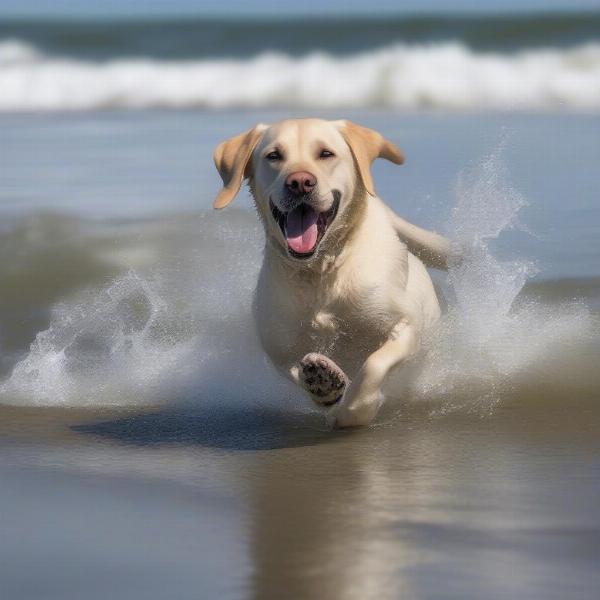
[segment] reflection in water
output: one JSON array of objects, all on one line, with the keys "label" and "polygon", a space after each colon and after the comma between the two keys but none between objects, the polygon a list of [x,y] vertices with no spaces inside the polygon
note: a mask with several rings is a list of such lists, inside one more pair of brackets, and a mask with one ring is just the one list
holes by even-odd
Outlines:
[{"label": "reflection in water", "polygon": [[[9,408],[2,411],[3,461],[36,463],[46,472],[82,473],[100,489],[110,486],[112,499],[126,489],[127,503],[114,506],[118,518],[103,506],[102,517],[86,521],[87,537],[110,527],[125,514],[151,510],[153,519],[168,530],[190,489],[196,491],[184,505],[201,527],[235,517],[235,528],[211,529],[211,538],[185,536],[185,547],[172,534],[161,540],[160,553],[187,557],[183,563],[201,598],[204,589],[229,589],[221,597],[351,599],[505,597],[593,598],[599,581],[600,531],[600,490],[597,483],[600,464],[600,421],[595,397],[582,389],[565,402],[564,390],[523,390],[502,399],[494,414],[485,418],[460,411],[441,417],[428,416],[429,406],[406,406],[386,424],[363,430],[330,433],[323,429],[320,415],[284,404],[212,404],[199,400],[200,406],[147,413]],[[70,527],[68,512],[59,509],[60,493],[46,494],[49,478],[30,476],[31,493],[46,500],[44,510],[61,518],[50,527]],[[189,572],[189,553],[202,565],[206,556],[228,556],[225,581],[206,581],[206,569]],[[125,569],[139,568],[134,555],[122,553],[116,544],[110,554]],[[154,482],[169,493],[166,500],[157,501],[148,483]],[[70,539],[62,549],[66,556],[79,552],[78,539]],[[139,575],[148,581],[161,580],[166,574],[149,570]],[[232,542],[246,546],[246,558],[228,549]]]},{"label": "reflection in water", "polygon": [[242,475],[248,486],[251,555],[254,561],[253,598],[279,598],[283,592],[295,598],[374,598],[487,597],[556,597],[587,598],[598,579],[598,490],[588,477],[597,467],[600,427],[586,418],[567,416],[563,409],[551,408],[551,413],[541,417],[535,410],[508,411],[487,419],[459,416],[429,420],[421,413],[408,414],[394,425],[359,432],[341,433],[331,443],[296,449],[285,449],[256,459],[251,470]]},{"label": "reflection in water", "polygon": [[359,452],[351,453],[352,438],[360,438],[361,433],[345,434],[343,441],[312,450],[309,455],[291,469],[290,457],[268,457],[262,469],[251,482],[252,505],[250,509],[251,551],[254,558],[253,598],[278,598],[284,589],[293,598],[382,598],[396,598],[410,589],[402,570],[419,559],[418,555],[410,552],[403,541],[403,537],[388,529],[390,522],[388,509],[395,485],[386,466],[378,460],[380,453],[386,451],[385,444],[376,443],[368,449],[361,443]]}]

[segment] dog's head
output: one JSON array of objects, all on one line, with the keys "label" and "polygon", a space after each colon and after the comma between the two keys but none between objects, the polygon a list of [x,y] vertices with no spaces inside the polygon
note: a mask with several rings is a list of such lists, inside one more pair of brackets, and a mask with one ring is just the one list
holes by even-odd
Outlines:
[{"label": "dog's head", "polygon": [[318,119],[285,120],[270,126],[260,124],[248,131],[220,144],[215,151],[214,160],[224,184],[214,203],[215,208],[224,208],[235,198],[245,177],[250,180],[250,186],[267,231],[267,235],[285,255],[299,261],[307,261],[318,254],[319,249],[329,244],[351,219],[353,211],[359,210],[359,203],[366,201],[367,195],[376,195],[370,169],[373,159],[383,157],[397,164],[404,163],[404,157],[398,148],[375,131],[347,121],[326,121]]}]

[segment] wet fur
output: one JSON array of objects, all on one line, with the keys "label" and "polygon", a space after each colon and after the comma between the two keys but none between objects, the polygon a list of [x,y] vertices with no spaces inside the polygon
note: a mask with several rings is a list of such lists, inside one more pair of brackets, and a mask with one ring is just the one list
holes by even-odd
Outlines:
[{"label": "wet fur", "polygon": [[[307,119],[285,121],[269,127],[261,125],[221,145],[215,154],[215,161],[223,177],[224,187],[216,201],[220,207],[231,201],[246,176],[266,234],[264,258],[254,298],[254,314],[262,346],[275,366],[286,376],[305,389],[316,403],[323,404],[301,375],[301,361],[307,354],[316,353],[328,358],[343,370],[348,383],[339,402],[329,409],[328,419],[332,426],[342,427],[368,424],[375,416],[383,399],[381,387],[390,370],[398,366],[417,352],[424,331],[438,319],[440,310],[434,287],[421,258],[431,266],[445,268],[450,255],[450,243],[440,236],[409,223],[397,216],[375,195],[370,170],[371,161],[380,156],[401,164],[403,156],[395,146],[376,132],[345,121],[333,122]],[[294,169],[303,169],[318,175],[319,196],[314,202],[320,212],[331,207],[333,190],[340,190],[342,197],[338,214],[311,259],[298,259],[290,256],[281,230],[270,213],[269,199],[278,203],[282,179]],[[274,143],[286,148],[286,160],[275,166],[265,164],[263,155]],[[335,151],[335,162],[323,162],[316,158],[314,148],[323,143]]]}]

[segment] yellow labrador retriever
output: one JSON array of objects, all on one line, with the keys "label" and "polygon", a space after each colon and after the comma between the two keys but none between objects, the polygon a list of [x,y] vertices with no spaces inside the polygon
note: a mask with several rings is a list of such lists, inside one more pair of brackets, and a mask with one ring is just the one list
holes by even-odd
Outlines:
[{"label": "yellow labrador retriever", "polygon": [[329,423],[341,427],[370,424],[383,400],[381,388],[388,372],[411,356],[419,347],[423,331],[438,319],[441,308],[425,265],[445,269],[451,248],[447,239],[402,220],[376,196],[370,166],[378,156],[402,165],[405,157],[397,147],[375,131],[347,121],[288,120],[269,126],[262,124],[218,145],[213,158],[224,184],[213,205],[219,209],[228,205],[240,190],[243,180],[247,179],[266,233],[264,259],[254,298],[254,312],[261,343],[276,368],[303,388],[318,405],[330,406]]}]

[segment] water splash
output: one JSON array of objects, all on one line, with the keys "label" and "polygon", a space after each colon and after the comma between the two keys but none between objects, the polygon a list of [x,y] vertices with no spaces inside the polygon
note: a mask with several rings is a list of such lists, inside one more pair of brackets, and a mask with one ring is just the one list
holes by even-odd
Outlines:
[{"label": "water splash", "polygon": [[[173,229],[175,237],[163,238],[165,225],[156,236],[154,223],[136,225],[141,241],[110,256],[110,260],[139,263],[121,275],[66,298],[52,307],[48,327],[37,334],[28,351],[14,366],[9,377],[0,382],[0,403],[42,406],[120,406],[207,401],[214,402],[270,398],[279,400],[289,392],[287,385],[267,364],[257,342],[250,313],[250,303],[260,261],[260,231],[253,214],[240,212],[229,214],[229,221],[217,221],[213,215],[179,219]],[[139,253],[141,244],[147,244],[152,251]]]},{"label": "water splash", "polygon": [[496,151],[484,160],[478,168],[460,173],[456,186],[456,202],[450,218],[449,229],[455,244],[463,248],[463,260],[451,266],[448,279],[454,298],[453,310],[461,330],[466,331],[480,344],[500,335],[506,324],[502,321],[509,313],[514,301],[528,279],[537,272],[536,264],[519,258],[503,262],[495,257],[490,248],[491,241],[496,239],[505,231],[519,226],[518,215],[521,209],[527,205],[525,198],[509,184],[508,173],[501,159],[504,143]]},{"label": "water splash", "polygon": [[[299,401],[301,394],[270,368],[253,329],[250,304],[259,266],[262,234],[253,214],[241,211],[228,213],[228,220],[204,214],[195,220],[187,216],[172,223],[169,232],[153,223],[135,225],[139,238],[130,246],[130,229],[123,232],[127,242],[119,252],[106,253],[114,244],[97,244],[95,257],[136,264],[126,274],[96,285],[53,306],[49,321],[0,386],[0,402],[11,404],[85,406],[149,404],[183,400],[221,402],[280,402],[289,396]],[[598,322],[587,307],[575,301],[559,305],[523,299],[523,287],[536,271],[534,264],[519,257],[501,260],[494,255],[493,244],[506,230],[519,227],[518,214],[527,202],[510,184],[499,149],[477,167],[461,175],[456,186],[456,202],[448,228],[456,244],[465,249],[464,259],[449,271],[450,308],[425,341],[426,355],[413,363],[409,378],[405,369],[389,382],[392,394],[401,399],[438,400],[441,412],[460,408],[485,412],[524,378],[531,383],[564,381],[579,376],[565,357],[577,362],[587,341],[600,339]],[[69,246],[67,256],[90,247],[90,239],[83,237],[80,246]],[[23,277],[32,280],[40,273],[38,268]]]},{"label": "water splash", "polygon": [[462,250],[463,259],[450,267],[448,277],[450,300],[449,309],[425,343],[427,355],[410,387],[412,394],[418,398],[442,400],[438,411],[443,413],[460,407],[485,413],[492,409],[504,393],[512,389],[524,372],[541,378],[557,376],[552,367],[560,355],[598,336],[598,324],[585,304],[576,301],[553,306],[530,300],[517,302],[527,281],[539,271],[534,263],[519,257],[502,261],[494,255],[490,244],[509,229],[523,228],[518,219],[519,211],[527,205],[525,198],[510,185],[507,170],[502,161],[503,144],[477,167],[461,174],[456,185],[456,201],[448,227],[453,240]]},{"label": "water splash", "polygon": [[146,401],[157,393],[164,374],[176,372],[185,354],[190,352],[191,337],[184,334],[189,316],[173,312],[151,280],[144,279],[132,271],[125,276],[117,279],[104,290],[87,290],[72,301],[61,303],[54,307],[50,327],[37,335],[26,357],[16,365],[11,375],[0,387],[0,397],[20,398],[29,404],[69,404],[73,398],[79,398],[79,405],[96,404],[121,404],[135,402],[137,397],[143,395]]}]

